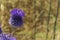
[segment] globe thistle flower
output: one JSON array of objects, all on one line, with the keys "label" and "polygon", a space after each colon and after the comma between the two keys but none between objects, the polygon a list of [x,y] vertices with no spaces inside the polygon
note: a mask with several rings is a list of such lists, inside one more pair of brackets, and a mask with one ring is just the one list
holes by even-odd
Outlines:
[{"label": "globe thistle flower", "polygon": [[11,16],[9,20],[9,24],[13,26],[17,26],[18,27],[23,25],[23,17],[25,16],[24,12],[20,9],[14,8],[16,9],[14,9],[10,12],[11,14]]}]

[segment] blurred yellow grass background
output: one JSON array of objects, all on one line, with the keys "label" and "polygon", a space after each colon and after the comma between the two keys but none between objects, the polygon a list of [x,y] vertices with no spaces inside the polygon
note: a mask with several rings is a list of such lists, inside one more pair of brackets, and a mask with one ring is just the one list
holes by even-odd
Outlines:
[{"label": "blurred yellow grass background", "polygon": [[[50,5],[49,3],[50,3],[50,0],[36,0],[36,4],[34,4],[34,2],[35,0],[2,0],[0,1],[0,21],[2,23],[2,29],[4,33],[7,33],[7,34],[13,32],[13,34],[17,38],[17,40],[34,40],[34,32],[35,32],[35,27],[36,27],[36,37],[35,38],[36,40],[45,40],[46,39],[46,30],[47,30],[47,18],[48,18],[48,13],[49,13],[49,5]],[[9,25],[8,20],[9,20],[10,16],[12,16],[10,15],[10,11],[15,8],[18,8],[22,10],[25,12],[25,16],[23,20],[24,20],[24,25],[21,28],[14,28],[11,25]],[[55,18],[56,17],[56,12],[57,12],[57,3],[58,3],[58,0],[52,0],[52,2],[51,2],[51,11],[50,11],[51,16],[50,16],[50,22],[49,22],[49,33],[48,33],[48,40],[52,40],[53,37],[53,26],[54,26]],[[58,16],[58,21],[57,21],[57,29],[56,29],[56,40],[59,40],[60,37],[60,33],[59,30],[60,30],[60,16]],[[59,8],[59,15],[60,15],[60,8]],[[36,7],[35,9],[34,7]],[[60,7],[60,4],[59,7]],[[37,5],[35,6],[35,5]],[[45,13],[43,14],[43,13]],[[41,16],[42,15],[42,16]]]}]

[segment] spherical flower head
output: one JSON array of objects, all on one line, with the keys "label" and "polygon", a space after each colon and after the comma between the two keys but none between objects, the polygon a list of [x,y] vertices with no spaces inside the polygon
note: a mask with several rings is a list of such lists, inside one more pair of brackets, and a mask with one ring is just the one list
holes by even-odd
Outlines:
[{"label": "spherical flower head", "polygon": [[9,20],[9,24],[16,27],[16,26],[19,27],[23,25],[23,18],[25,15],[25,13],[20,9],[14,8],[16,9],[14,9],[10,12],[11,14],[11,16]]},{"label": "spherical flower head", "polygon": [[22,17],[26,16],[25,15],[25,13],[20,9],[14,8],[16,9],[14,9],[10,12],[12,16],[13,15],[17,14],[20,15]]}]

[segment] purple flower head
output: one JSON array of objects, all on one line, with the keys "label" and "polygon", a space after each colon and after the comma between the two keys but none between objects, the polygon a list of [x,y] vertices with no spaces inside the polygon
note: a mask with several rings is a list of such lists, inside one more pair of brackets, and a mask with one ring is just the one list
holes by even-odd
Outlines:
[{"label": "purple flower head", "polygon": [[20,9],[14,8],[16,9],[14,9],[10,12],[12,16],[13,15],[17,15],[17,14],[21,16],[22,17],[26,16],[25,15],[25,13]]},{"label": "purple flower head", "polygon": [[23,18],[25,15],[25,13],[20,9],[14,8],[16,9],[14,9],[10,12],[11,14],[11,16],[9,20],[9,24],[15,27],[15,26],[19,27],[23,25]]},{"label": "purple flower head", "polygon": [[8,34],[0,34],[0,40],[16,40],[16,38]]}]

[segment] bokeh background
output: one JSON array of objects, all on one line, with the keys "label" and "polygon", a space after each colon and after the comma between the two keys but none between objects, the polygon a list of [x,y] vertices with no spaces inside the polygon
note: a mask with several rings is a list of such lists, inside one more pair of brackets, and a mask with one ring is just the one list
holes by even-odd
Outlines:
[{"label": "bokeh background", "polygon": [[[13,37],[14,35],[17,39],[18,40],[60,40],[60,15],[59,17],[60,13],[60,2],[59,4],[59,8],[58,5],[58,0],[0,0],[0,22],[2,26],[3,33],[10,34],[8,33],[13,33]],[[10,11],[15,8],[18,8],[24,11],[25,13],[25,17],[23,18],[24,22],[24,25],[21,26],[23,27],[15,28],[9,24],[9,19],[11,15],[10,16]],[[58,15],[57,19],[56,24],[55,23],[56,15],[58,14]],[[50,17],[48,15],[50,12]],[[48,19],[49,19],[49,23],[48,24]],[[55,24],[55,26],[53,25]],[[57,12],[58,12],[59,13],[57,13]],[[49,17],[49,18],[48,18],[48,17]]]}]

